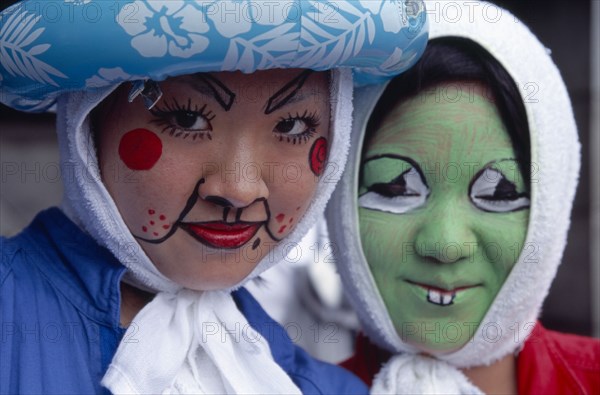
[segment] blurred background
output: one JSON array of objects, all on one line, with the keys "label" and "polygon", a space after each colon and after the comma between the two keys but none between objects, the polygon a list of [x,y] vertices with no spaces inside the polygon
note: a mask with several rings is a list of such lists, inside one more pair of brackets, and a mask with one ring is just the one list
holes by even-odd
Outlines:
[{"label": "blurred background", "polygon": [[598,76],[599,72],[598,51],[600,46],[598,30],[599,1],[581,2],[499,1],[494,2],[511,11],[528,26],[532,31],[552,52],[552,57],[560,70],[567,86],[573,106],[582,146],[582,169],[572,216],[572,224],[563,261],[543,309],[541,320],[547,327],[561,331],[600,336],[599,320],[600,300],[599,288],[600,278],[599,235],[598,231],[599,209],[600,168],[598,157],[600,151],[598,113],[600,107],[598,100]]},{"label": "blurred background", "polygon": [[[542,321],[548,328],[587,335],[600,336],[600,257],[599,253],[600,243],[599,225],[600,179],[599,62],[598,58],[600,1],[562,2],[550,2],[543,0],[495,1],[499,5],[508,9],[528,25],[534,33],[552,52],[552,56],[561,71],[567,85],[573,105],[582,143],[583,166],[573,214],[568,244],[564,259],[543,310]],[[60,203],[62,191],[53,114],[22,114],[0,105],[0,236],[10,236],[16,234],[31,221],[38,211]],[[297,299],[282,295],[280,300],[295,304],[295,308],[280,307],[272,314],[282,322],[298,322],[298,312],[319,299],[313,290],[310,297]],[[349,355],[353,338],[338,333],[337,341],[324,349],[321,341],[319,356],[332,361],[337,361]],[[314,326],[309,330],[312,339],[332,333],[332,328],[327,328],[326,319],[309,313],[303,325]],[[304,273],[308,284],[311,276],[327,277],[330,269],[317,267],[312,274],[306,271],[305,263],[300,262],[288,270]],[[332,292],[327,296],[328,290],[322,290],[321,300],[333,305],[341,303]],[[341,313],[340,320],[347,320],[348,328],[352,328],[357,324],[345,310]],[[300,339],[292,334],[299,328],[287,326],[292,338]],[[13,2],[1,0],[1,8]],[[299,276],[291,276],[302,283]],[[268,285],[258,289],[268,290]],[[304,335],[304,341],[312,340]]]}]

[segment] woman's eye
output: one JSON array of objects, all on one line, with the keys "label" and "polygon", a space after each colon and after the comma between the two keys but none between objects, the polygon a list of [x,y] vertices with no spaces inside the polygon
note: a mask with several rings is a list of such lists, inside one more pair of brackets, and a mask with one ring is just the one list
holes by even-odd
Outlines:
[{"label": "woman's eye", "polygon": [[424,205],[429,194],[429,189],[419,173],[414,168],[410,168],[388,183],[377,183],[370,186],[365,194],[359,197],[358,202],[359,206],[363,208],[399,214],[408,212]]},{"label": "woman's eye", "polygon": [[469,195],[474,205],[484,211],[493,212],[509,212],[529,208],[530,203],[529,196],[526,192],[519,192],[516,185],[505,177],[500,171],[491,168],[487,168],[479,173],[471,186]]},{"label": "woman's eye", "polygon": [[319,125],[319,118],[315,113],[309,114],[307,110],[302,114],[298,113],[293,117],[290,113],[287,118],[283,118],[278,121],[273,130],[273,133],[278,136],[280,141],[286,140],[288,142],[295,144],[298,142],[306,142],[316,133],[316,129]]},{"label": "woman's eye", "polygon": [[173,117],[173,123],[182,129],[186,130],[201,131],[207,131],[212,130],[212,127],[208,120],[203,116],[197,113],[185,111],[186,112],[177,112]]},{"label": "woman's eye", "polygon": [[297,119],[284,119],[286,120],[279,121],[275,128],[276,132],[289,135],[297,135],[302,133],[307,130],[307,126],[304,121]]},{"label": "woman's eye", "polygon": [[203,139],[205,136],[209,139],[213,139],[210,134],[213,130],[211,122],[215,117],[212,112],[207,110],[205,105],[201,107],[193,106],[190,99],[186,105],[181,105],[174,99],[171,101],[165,101],[162,107],[156,108],[150,111],[157,118],[151,121],[151,122],[163,127],[161,133],[168,132],[171,136],[187,138],[194,140],[197,138]]}]

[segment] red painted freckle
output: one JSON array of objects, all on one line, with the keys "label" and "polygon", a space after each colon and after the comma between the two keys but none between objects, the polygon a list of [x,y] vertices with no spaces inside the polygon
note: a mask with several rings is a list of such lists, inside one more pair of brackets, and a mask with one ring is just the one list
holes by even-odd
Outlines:
[{"label": "red painted freckle", "polygon": [[154,133],[146,129],[135,129],[128,132],[123,135],[119,144],[118,152],[121,159],[127,167],[133,170],[150,170],[160,158],[162,154],[162,143],[159,137]]},{"label": "red painted freckle", "polygon": [[146,226],[143,226],[142,228],[143,232],[147,232],[147,230],[148,230]]},{"label": "red painted freckle", "polygon": [[168,229],[170,228],[170,225],[166,224],[168,225],[163,225],[163,229],[167,230]]},{"label": "red painted freckle", "polygon": [[150,209],[149,211],[148,209],[148,214],[150,215],[154,215],[155,214],[155,210]]},{"label": "red painted freckle", "polygon": [[281,226],[278,232],[278,233],[282,233],[286,228],[288,226],[284,225],[282,226]]},{"label": "red painted freckle", "polygon": [[291,224],[293,222],[294,218],[293,217],[291,218],[290,219],[288,223]]},{"label": "red painted freckle", "polygon": [[150,225],[155,225],[155,222],[154,221],[150,221]]},{"label": "red painted freckle", "polygon": [[154,237],[155,236],[158,236],[158,233],[157,232],[153,232]]},{"label": "red painted freckle", "polygon": [[296,211],[299,211],[301,208],[299,205],[296,209]]},{"label": "red painted freckle", "polygon": [[164,221],[166,219],[165,215],[160,215],[159,219],[162,221]]},{"label": "red painted freckle", "polygon": [[285,216],[282,212],[280,215],[279,213],[276,217],[277,222],[281,223],[284,220]]}]

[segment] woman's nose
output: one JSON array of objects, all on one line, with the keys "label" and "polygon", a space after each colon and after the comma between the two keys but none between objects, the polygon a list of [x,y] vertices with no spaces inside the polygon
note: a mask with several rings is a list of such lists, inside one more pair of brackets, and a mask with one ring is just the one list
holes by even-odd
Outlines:
[{"label": "woman's nose", "polygon": [[415,239],[415,249],[417,254],[421,257],[439,263],[449,263],[461,261],[467,259],[473,259],[478,249],[477,242],[477,237],[474,229],[468,219],[470,217],[462,212],[460,209],[449,204],[432,209],[423,224],[418,230]]},{"label": "woman's nose", "polygon": [[237,158],[242,160],[230,160],[212,164],[205,165],[203,177],[205,182],[201,184],[200,183],[198,193],[201,199],[223,207],[243,208],[249,206],[257,200],[266,200],[269,196],[269,190],[263,176],[263,169],[259,162],[251,160],[247,155],[245,160],[238,155]]}]

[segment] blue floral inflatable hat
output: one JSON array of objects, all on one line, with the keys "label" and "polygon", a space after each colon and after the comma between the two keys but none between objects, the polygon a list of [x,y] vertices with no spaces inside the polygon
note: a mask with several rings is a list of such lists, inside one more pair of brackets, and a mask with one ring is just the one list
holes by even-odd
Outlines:
[{"label": "blue floral inflatable hat", "polygon": [[160,81],[172,76],[192,73],[240,70],[245,73],[274,68],[302,68],[321,70],[343,67],[353,68],[357,85],[382,82],[408,68],[418,60],[427,42],[426,14],[422,0],[383,1],[363,0],[305,1],[297,0],[225,0],[221,1],[167,0],[135,0],[121,1],[77,0],[43,1],[23,0],[0,12],[0,102],[21,111],[43,111],[50,107],[61,93],[105,87],[125,81],[150,79]]}]

